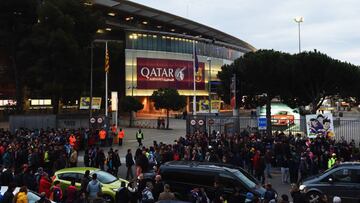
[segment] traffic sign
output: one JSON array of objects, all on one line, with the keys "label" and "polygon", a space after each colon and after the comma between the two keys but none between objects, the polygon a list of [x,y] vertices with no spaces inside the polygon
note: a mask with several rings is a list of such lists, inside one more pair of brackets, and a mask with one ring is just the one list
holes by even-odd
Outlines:
[{"label": "traffic sign", "polygon": [[214,120],[213,119],[209,119],[208,122],[209,125],[213,125],[214,124]]},{"label": "traffic sign", "polygon": [[196,120],[192,119],[190,122],[190,123],[192,126],[196,125]]},{"label": "traffic sign", "polygon": [[261,130],[266,130],[267,128],[267,119],[263,117],[259,117],[258,120],[258,129]]},{"label": "traffic sign", "polygon": [[200,119],[198,122],[198,123],[200,126],[204,125],[204,120]]},{"label": "traffic sign", "polygon": [[90,123],[94,124],[96,121],[97,120],[93,117],[91,118],[90,119]]},{"label": "traffic sign", "polygon": [[100,116],[97,120],[97,121],[100,125],[103,121],[103,118],[101,117]]}]

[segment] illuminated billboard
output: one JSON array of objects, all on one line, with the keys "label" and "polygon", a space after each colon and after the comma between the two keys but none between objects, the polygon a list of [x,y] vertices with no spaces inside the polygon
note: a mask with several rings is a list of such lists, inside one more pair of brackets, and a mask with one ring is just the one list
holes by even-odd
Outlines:
[{"label": "illuminated billboard", "polygon": [[[193,62],[184,60],[163,59],[143,58],[137,58],[137,89],[149,89],[170,88],[174,88],[180,90],[193,90],[193,72]],[[196,90],[205,90],[205,67],[204,63],[199,63],[199,69],[195,76],[196,80]]]}]

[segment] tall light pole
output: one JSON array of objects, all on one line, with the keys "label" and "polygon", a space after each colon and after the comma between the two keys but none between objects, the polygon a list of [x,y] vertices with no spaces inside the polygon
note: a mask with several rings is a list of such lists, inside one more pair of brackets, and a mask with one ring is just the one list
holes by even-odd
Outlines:
[{"label": "tall light pole", "polygon": [[301,33],[300,25],[303,21],[304,23],[304,18],[302,17],[297,17],[293,19],[295,20],[294,21],[298,24],[298,34],[299,48],[299,53],[301,53],[301,37],[300,33]]},{"label": "tall light pole", "polygon": [[135,66],[134,61],[135,55],[134,51],[135,47],[135,44],[134,44],[137,39],[138,38],[136,34],[133,34],[129,35],[129,37],[131,42],[132,52],[132,60],[131,77],[131,96],[134,96],[134,72]]},{"label": "tall light pole", "polygon": [[212,60],[211,57],[208,57],[207,60],[209,64],[209,73],[208,80],[208,84],[209,98],[208,96],[209,102],[209,113],[211,114],[212,107],[211,100],[211,78],[212,80],[211,73],[211,64]]}]

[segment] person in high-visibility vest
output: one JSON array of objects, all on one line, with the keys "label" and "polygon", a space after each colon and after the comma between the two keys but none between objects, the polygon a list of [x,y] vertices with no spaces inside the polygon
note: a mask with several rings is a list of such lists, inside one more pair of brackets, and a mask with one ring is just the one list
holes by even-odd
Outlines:
[{"label": "person in high-visibility vest", "polygon": [[136,133],[136,138],[139,144],[139,147],[142,146],[142,140],[144,139],[144,135],[142,131],[141,130],[140,128]]},{"label": "person in high-visibility vest", "polygon": [[106,133],[105,129],[101,129],[99,132],[99,137],[101,145],[101,146],[105,146],[106,138]]},{"label": "person in high-visibility vest", "polygon": [[74,147],[76,142],[76,138],[72,133],[69,138],[69,143],[72,147],[73,149]]},{"label": "person in high-visibility vest", "polygon": [[122,146],[123,139],[125,135],[124,131],[123,131],[121,127],[120,130],[118,132],[118,140],[119,146]]},{"label": "person in high-visibility vest", "polygon": [[328,167],[329,169],[333,167],[335,164],[337,159],[336,158],[336,154],[334,153],[333,152],[332,156],[328,161]]}]

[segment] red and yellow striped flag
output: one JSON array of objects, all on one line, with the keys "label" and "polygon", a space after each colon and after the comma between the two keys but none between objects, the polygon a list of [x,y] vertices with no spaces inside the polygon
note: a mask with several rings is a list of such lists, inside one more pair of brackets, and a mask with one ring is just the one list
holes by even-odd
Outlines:
[{"label": "red and yellow striped flag", "polygon": [[106,42],[105,58],[105,72],[108,73],[110,67],[109,60],[109,56],[107,44]]}]

